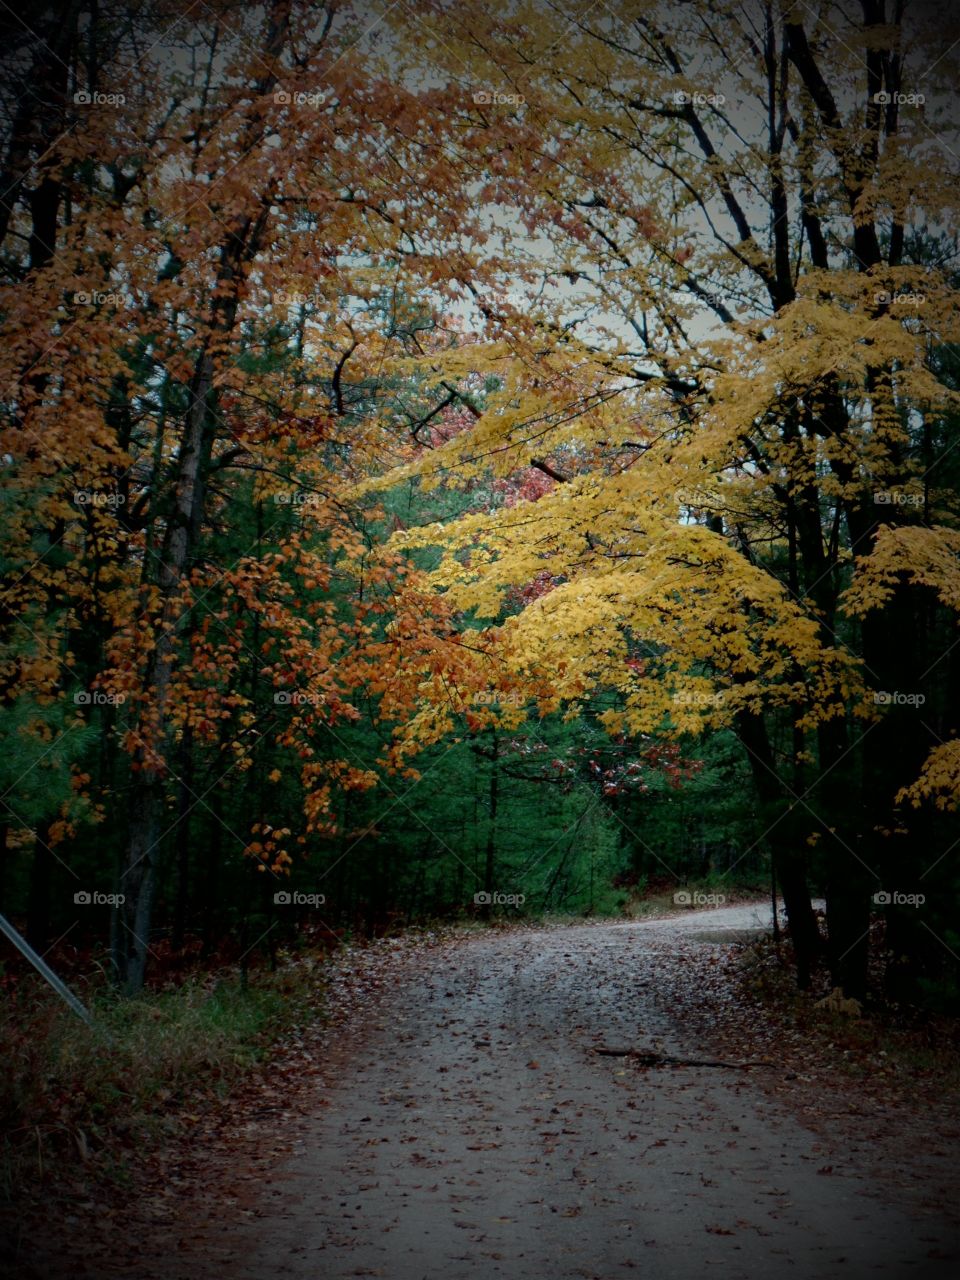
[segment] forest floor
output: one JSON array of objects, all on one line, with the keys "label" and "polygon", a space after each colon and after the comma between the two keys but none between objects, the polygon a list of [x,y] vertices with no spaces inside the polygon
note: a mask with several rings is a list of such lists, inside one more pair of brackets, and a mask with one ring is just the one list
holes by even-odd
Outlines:
[{"label": "forest floor", "polygon": [[[782,1272],[803,1279],[956,1276],[958,1263],[958,1108],[925,1069],[887,1062],[882,1048],[852,1054],[840,1022],[811,1037],[745,997],[742,936],[770,923],[766,907],[734,907],[655,920],[420,934],[344,955],[331,991],[333,1026],[303,1033],[245,1093],[196,1121],[191,1136],[149,1156],[125,1195],[44,1205],[44,1225],[26,1208],[21,1223],[22,1276],[144,1280],[338,1280],[361,1276],[403,1280],[541,1280],[606,1280],[635,1271],[664,1280],[716,1276],[757,1280]],[[668,1059],[719,1060],[729,1065],[681,1065]]]}]

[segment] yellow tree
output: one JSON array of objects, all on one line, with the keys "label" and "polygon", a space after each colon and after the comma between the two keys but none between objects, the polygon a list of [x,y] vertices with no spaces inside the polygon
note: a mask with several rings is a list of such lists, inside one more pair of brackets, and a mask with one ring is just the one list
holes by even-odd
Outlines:
[{"label": "yellow tree", "polygon": [[[703,0],[670,6],[639,0],[587,10],[541,0],[491,18],[476,5],[430,5],[420,17],[437,37],[431,57],[462,85],[461,126],[477,149],[473,197],[491,211],[485,274],[452,257],[450,272],[487,336],[482,348],[451,351],[432,363],[453,383],[478,370],[498,380],[474,426],[382,483],[414,473],[429,484],[540,467],[557,485],[535,501],[404,538],[447,548],[433,584],[451,606],[484,622],[479,647],[497,643],[515,671],[552,684],[540,708],[571,705],[596,683],[619,687],[625,703],[615,728],[685,731],[722,723],[735,727],[751,760],[805,982],[818,944],[803,872],[808,839],[818,844],[827,887],[832,978],[856,996],[864,992],[870,893],[924,872],[925,829],[897,809],[897,791],[915,781],[932,747],[922,789],[957,792],[953,742],[955,716],[939,698],[937,726],[924,724],[917,703],[955,665],[956,503],[939,459],[956,412],[956,385],[940,354],[957,338],[957,296],[952,270],[956,143],[951,107],[957,55],[940,13],[870,0],[853,16],[841,7]],[[555,585],[516,617],[501,618],[505,592],[541,573]],[[908,644],[933,590],[941,612],[920,646]],[[769,734],[772,718],[790,725],[790,747],[778,755]],[[657,678],[635,675],[624,659],[646,650]]]}]

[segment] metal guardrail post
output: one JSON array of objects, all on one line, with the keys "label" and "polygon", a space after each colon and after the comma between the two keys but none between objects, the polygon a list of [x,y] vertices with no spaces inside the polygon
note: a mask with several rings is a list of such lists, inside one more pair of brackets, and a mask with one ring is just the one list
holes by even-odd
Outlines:
[{"label": "metal guardrail post", "polygon": [[0,913],[0,929],[57,993],[81,1019],[91,1027],[95,1027],[93,1020],[87,1009],[7,919]]}]

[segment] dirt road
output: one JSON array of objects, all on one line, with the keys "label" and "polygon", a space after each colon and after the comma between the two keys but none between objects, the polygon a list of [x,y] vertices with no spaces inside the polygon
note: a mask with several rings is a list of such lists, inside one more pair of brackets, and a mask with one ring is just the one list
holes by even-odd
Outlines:
[{"label": "dirt road", "polygon": [[303,1127],[293,1156],[247,1205],[237,1204],[204,1231],[205,1263],[229,1280],[385,1278],[389,1280],[609,1280],[634,1273],[665,1280],[865,1277],[945,1277],[956,1273],[958,1241],[940,1215],[909,1216],[869,1177],[860,1152],[826,1156],[816,1137],[755,1086],[756,1071],[709,1067],[640,1068],[630,1059],[596,1055],[596,1047],[651,1049],[680,1057],[704,1057],[702,1044],[653,992],[676,977],[682,950],[701,935],[763,923],[763,910],[732,908],[666,921],[483,934],[436,954],[436,965],[396,986],[371,1014],[353,1020],[332,1048],[324,1104]]}]

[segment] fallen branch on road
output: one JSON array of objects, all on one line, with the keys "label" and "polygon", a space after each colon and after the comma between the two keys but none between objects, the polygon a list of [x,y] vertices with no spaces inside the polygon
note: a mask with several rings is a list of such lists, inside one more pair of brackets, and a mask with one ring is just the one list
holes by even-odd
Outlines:
[{"label": "fallen branch on road", "polygon": [[597,1047],[593,1051],[601,1056],[622,1057],[630,1057],[645,1066],[694,1066],[736,1069],[756,1067],[773,1067],[775,1063],[764,1061],[732,1062],[723,1060],[686,1058],[628,1048]]}]

